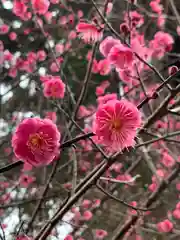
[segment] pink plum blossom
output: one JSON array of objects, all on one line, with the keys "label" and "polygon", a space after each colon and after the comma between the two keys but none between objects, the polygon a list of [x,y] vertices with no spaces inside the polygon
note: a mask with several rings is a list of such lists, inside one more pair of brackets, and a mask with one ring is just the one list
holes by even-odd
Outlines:
[{"label": "pink plum blossom", "polygon": [[107,231],[106,231],[102,229],[96,229],[95,234],[97,240],[101,240],[105,238],[108,234]]},{"label": "pink plum blossom", "polygon": [[108,75],[110,72],[111,68],[110,61],[109,63],[108,59],[102,59],[104,60],[100,60],[98,64],[98,68],[100,75]]},{"label": "pink plum blossom", "polygon": [[25,174],[22,174],[20,177],[19,182],[20,186],[27,188],[29,185],[35,181],[35,177],[30,176]]},{"label": "pink plum blossom", "polygon": [[180,209],[175,209],[172,214],[174,215],[172,216],[176,219],[180,219]]},{"label": "pink plum blossom", "polygon": [[114,151],[120,151],[135,144],[134,138],[135,138],[137,134],[137,130],[141,125],[141,114],[134,104],[126,100],[113,100],[106,102],[108,103],[99,106],[97,110],[95,119],[94,124],[94,131],[98,139],[99,143],[106,146],[111,148]]},{"label": "pink plum blossom", "polygon": [[32,0],[32,5],[35,12],[41,15],[44,15],[48,10],[50,4],[49,0]]},{"label": "pink plum blossom", "polygon": [[74,239],[72,235],[68,235],[63,239],[66,240],[73,240]]},{"label": "pink plum blossom", "polygon": [[114,37],[109,36],[105,38],[100,44],[99,49],[101,53],[104,57],[107,57],[110,52],[111,48],[116,45],[119,45],[121,42],[117,39],[112,38]]},{"label": "pink plum blossom", "polygon": [[114,45],[116,46],[112,47],[108,56],[108,59],[110,63],[114,65],[117,69],[122,70],[126,69],[132,66],[133,60],[133,53],[131,49],[122,44],[118,44],[120,45]]},{"label": "pink plum blossom", "polygon": [[43,92],[45,97],[49,98],[51,97],[58,98],[62,98],[60,99],[64,98],[65,90],[65,84],[63,82],[60,78],[61,77],[55,76],[57,77],[52,77],[52,78],[44,82],[44,87]]},{"label": "pink plum blossom", "polygon": [[96,25],[90,23],[80,22],[76,27],[76,29],[79,34],[80,38],[82,38],[83,39],[85,43],[90,43],[100,41],[103,35],[102,32],[101,28],[100,30]]},{"label": "pink plum blossom", "polygon": [[32,118],[25,119],[18,125],[13,135],[12,140],[12,146],[16,157],[21,160],[34,166],[46,165],[53,161],[56,156],[57,156],[59,152],[58,150],[60,143],[59,143],[61,135],[56,126],[51,120],[47,119],[41,119],[36,117]]},{"label": "pink plum blossom", "polygon": [[23,1],[18,0],[14,0],[13,3],[13,13],[17,16],[24,20],[25,19],[25,15],[27,12],[27,7]]},{"label": "pink plum blossom", "polygon": [[111,94],[107,94],[103,96],[99,96],[97,99],[97,101],[99,105],[104,104],[111,100],[117,100],[117,94],[113,93]]},{"label": "pink plum blossom", "polygon": [[159,232],[163,232],[167,233],[172,231],[173,227],[173,223],[167,219],[163,221],[158,223],[157,226],[157,228]]},{"label": "pink plum blossom", "polygon": [[103,95],[106,89],[107,88],[108,88],[110,84],[109,81],[104,81],[101,83],[102,84],[97,87],[96,88],[96,95],[98,96]]}]

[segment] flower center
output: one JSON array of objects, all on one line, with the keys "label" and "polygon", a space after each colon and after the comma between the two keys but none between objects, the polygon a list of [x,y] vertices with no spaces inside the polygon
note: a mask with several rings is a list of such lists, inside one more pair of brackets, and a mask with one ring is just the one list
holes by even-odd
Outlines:
[{"label": "flower center", "polygon": [[121,123],[119,119],[113,119],[111,123],[111,125],[112,129],[117,131],[120,130],[121,126]]},{"label": "flower center", "polygon": [[43,139],[39,134],[35,133],[36,134],[32,134],[29,136],[28,145],[31,149],[32,150],[39,149],[44,145],[44,141]]}]

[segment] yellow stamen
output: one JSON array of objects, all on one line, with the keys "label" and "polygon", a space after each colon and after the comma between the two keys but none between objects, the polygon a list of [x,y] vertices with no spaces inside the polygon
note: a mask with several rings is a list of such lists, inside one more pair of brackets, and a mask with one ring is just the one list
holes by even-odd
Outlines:
[{"label": "yellow stamen", "polygon": [[44,141],[43,141],[42,137],[38,134],[33,134],[29,136],[28,146],[32,149],[41,148],[43,144]]}]

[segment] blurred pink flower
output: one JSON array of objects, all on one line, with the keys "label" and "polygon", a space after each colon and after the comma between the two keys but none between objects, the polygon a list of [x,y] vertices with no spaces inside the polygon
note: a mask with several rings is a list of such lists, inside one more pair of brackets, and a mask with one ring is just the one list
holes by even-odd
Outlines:
[{"label": "blurred pink flower", "polygon": [[161,161],[165,167],[166,166],[168,168],[170,168],[174,166],[176,162],[173,158],[173,157],[170,156],[167,151],[163,151],[162,153],[162,157]]},{"label": "blurred pink flower", "polygon": [[111,2],[110,1],[107,5],[106,13],[109,14],[110,14],[113,8],[113,3]]},{"label": "blurred pink flower", "polygon": [[17,34],[15,32],[11,32],[9,35],[9,37],[11,41],[15,41],[17,37]]},{"label": "blurred pink flower", "polygon": [[22,19],[26,18],[25,17],[26,12],[27,14],[27,7],[23,1],[15,0],[13,2],[13,12],[14,14]]},{"label": "blurred pink flower", "polygon": [[74,239],[72,235],[68,235],[63,239],[66,240],[73,240]]},{"label": "blurred pink flower", "polygon": [[98,63],[98,68],[100,75],[108,75],[110,73],[111,67],[110,63],[108,59],[102,59],[104,60],[100,60]]},{"label": "blurred pink flower", "polygon": [[81,206],[86,209],[88,209],[90,207],[91,203],[91,201],[87,199],[84,199]]},{"label": "blurred pink flower", "polygon": [[126,100],[112,100],[103,105],[100,105],[96,113],[96,117],[94,123],[94,131],[97,137],[99,143],[106,146],[111,148],[114,151],[120,151],[126,148],[135,144],[134,138],[135,138],[137,133],[137,129],[141,126],[141,114],[134,104]]},{"label": "blurred pink flower", "polygon": [[172,49],[172,48],[174,41],[173,37],[168,33],[162,31],[158,31],[154,36],[154,39],[150,41],[149,46],[151,48],[153,57],[155,57],[159,59],[163,57],[166,52],[170,52]]},{"label": "blurred pink flower", "polygon": [[129,12],[125,12],[124,19],[128,26],[132,26],[130,27],[132,28],[136,27],[135,28],[142,26],[144,23],[144,19],[143,15],[142,15],[136,11],[131,11],[128,13]]},{"label": "blurred pink flower", "polygon": [[180,209],[175,209],[172,214],[174,218],[179,219],[180,219]]},{"label": "blurred pink flower", "polygon": [[57,117],[56,112],[46,112],[46,118],[50,119],[51,120],[55,123],[56,123],[57,119]]},{"label": "blurred pink flower", "polygon": [[87,211],[84,212],[82,216],[82,220],[87,221],[91,220],[93,216],[92,212],[87,210]]},{"label": "blurred pink flower", "polygon": [[35,12],[41,15],[44,15],[48,10],[50,4],[49,0],[32,0],[32,5]]},{"label": "blurred pink flower", "polygon": [[103,35],[102,30],[103,29],[99,29],[96,25],[90,23],[80,22],[76,27],[76,29],[79,34],[80,38],[82,38],[83,39],[85,43],[90,43],[100,41]]},{"label": "blurred pink flower", "polygon": [[103,239],[108,235],[107,231],[106,231],[102,229],[96,229],[95,234],[96,239],[99,240]]},{"label": "blurred pink flower", "polygon": [[154,0],[149,3],[151,4],[149,4],[152,10],[153,11],[158,14],[161,14],[163,9],[163,6],[156,1]]},{"label": "blurred pink flower", "polygon": [[180,185],[179,181],[176,185],[176,188],[179,192],[180,190]]},{"label": "blurred pink flower", "polygon": [[157,230],[160,232],[166,232],[167,233],[172,231],[173,227],[173,223],[171,222],[167,219],[163,221],[158,223],[157,226]]},{"label": "blurred pink flower", "polygon": [[27,175],[28,174],[22,174],[20,177],[19,182],[20,186],[27,188],[31,183],[35,181],[35,177]]},{"label": "blurred pink flower", "polygon": [[110,84],[109,81],[103,81],[100,85],[96,87],[96,95],[98,96],[103,95],[106,89],[107,88],[108,88]]},{"label": "blurred pink flower", "polygon": [[99,49],[102,55],[104,55],[104,57],[107,57],[112,47],[116,46],[114,45],[119,45],[121,42],[117,39],[112,38],[114,37],[109,36],[105,38],[100,44]]},{"label": "blurred pink flower", "polygon": [[37,60],[40,61],[44,61],[45,60],[47,55],[45,51],[43,50],[39,50],[37,53]]},{"label": "blurred pink flower", "polygon": [[135,85],[139,83],[137,74],[137,70],[136,72],[133,67],[129,69],[128,68],[123,70],[121,70],[117,69],[117,73],[119,74],[119,78],[125,83],[131,85]]},{"label": "blurred pink flower", "polygon": [[64,98],[65,90],[65,85],[62,80],[57,76],[53,76],[55,77],[51,77],[53,78],[47,81],[44,81],[44,88],[43,90],[44,96],[48,98],[52,97],[57,98],[62,98],[60,99]]},{"label": "blurred pink flower", "polygon": [[122,70],[126,69],[131,67],[133,62],[133,53],[131,49],[122,44],[118,44],[120,45],[114,45],[116,46],[112,47],[108,56],[108,59],[110,63],[114,65],[117,69]]},{"label": "blurred pink flower", "polygon": [[107,94],[103,96],[99,96],[97,99],[98,105],[101,105],[106,103],[111,100],[117,100],[117,94],[113,93],[111,94]]},{"label": "blurred pink flower", "polygon": [[60,143],[59,143],[61,135],[56,126],[51,120],[47,119],[42,119],[35,117],[37,118],[32,118],[24,119],[19,125],[16,129],[13,135],[12,140],[12,145],[15,155],[17,158],[34,166],[45,165],[49,164],[56,157],[59,152],[58,150]]}]

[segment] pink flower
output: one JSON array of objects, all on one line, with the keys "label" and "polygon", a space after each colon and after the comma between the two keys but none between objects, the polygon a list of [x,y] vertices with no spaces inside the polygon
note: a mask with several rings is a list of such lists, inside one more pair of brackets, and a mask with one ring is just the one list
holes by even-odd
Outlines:
[{"label": "pink flower", "polygon": [[103,81],[100,86],[96,87],[96,95],[98,96],[103,95],[106,89],[107,88],[108,88],[110,84],[109,81]]},{"label": "pink flower", "polygon": [[64,239],[65,240],[73,240],[74,239],[71,235],[67,235]]},{"label": "pink flower", "polygon": [[11,41],[15,41],[17,37],[17,34],[15,32],[11,32],[9,35],[9,37]]},{"label": "pink flower", "polygon": [[82,118],[86,117],[90,115],[91,115],[91,111],[89,110],[88,109],[88,108],[82,105],[80,107],[79,105],[78,113],[77,114],[79,119]]},{"label": "pink flower", "polygon": [[87,210],[87,211],[84,212],[82,218],[84,221],[89,221],[92,217],[93,216],[92,212]]},{"label": "pink flower", "polygon": [[70,31],[69,36],[68,34],[68,39],[71,40],[75,39],[77,36],[76,32],[74,31]]},{"label": "pink flower", "polygon": [[105,238],[108,234],[107,231],[106,231],[102,229],[96,229],[95,233],[96,239],[100,240]]},{"label": "pink flower", "polygon": [[101,204],[101,200],[100,199],[96,199],[95,201],[94,199],[93,208],[96,208],[100,206]]},{"label": "pink flower", "polygon": [[123,164],[121,163],[116,163],[112,164],[112,165],[110,169],[116,171],[114,172],[119,173],[123,167]]},{"label": "pink flower", "polygon": [[106,13],[109,14],[110,14],[113,8],[113,3],[111,2],[109,2],[107,6]]},{"label": "pink flower", "polygon": [[132,66],[133,60],[133,53],[131,49],[122,44],[118,44],[120,45],[114,45],[116,46],[112,47],[108,56],[108,59],[112,65],[113,64],[117,69],[123,70],[128,68]]},{"label": "pink flower", "polygon": [[64,51],[64,45],[60,43],[58,43],[57,45],[56,43],[55,49],[56,53],[62,54]]},{"label": "pink flower", "polygon": [[[137,211],[133,209],[129,209],[128,212],[133,215],[136,215],[137,213]],[[133,201],[129,203],[132,207],[137,207],[137,202],[135,201]]]},{"label": "pink flower", "polygon": [[119,40],[112,38],[114,37],[109,36],[105,38],[100,44],[99,49],[102,55],[104,55],[104,57],[107,57],[110,51],[113,46],[118,45],[121,43]]},{"label": "pink flower", "polygon": [[57,119],[57,117],[56,112],[46,112],[46,118],[50,119],[51,120],[55,123]]},{"label": "pink flower", "polygon": [[44,15],[48,10],[50,4],[49,0],[32,0],[32,5],[34,9],[35,12],[41,15]]},{"label": "pink flower", "polygon": [[172,231],[173,227],[173,223],[171,222],[167,219],[163,221],[158,223],[157,225],[157,229],[159,232],[163,232],[167,233]]},{"label": "pink flower", "polygon": [[25,15],[27,12],[27,7],[24,3],[23,1],[19,0],[14,0],[13,3],[13,12],[14,14],[22,19],[25,19]]},{"label": "pink flower", "polygon": [[132,26],[130,27],[132,28],[136,27],[135,28],[142,26],[144,22],[144,18],[143,15],[140,14],[136,11],[130,11],[129,13],[125,12],[124,19],[128,26]]},{"label": "pink flower", "polygon": [[98,63],[96,59],[93,60],[92,72],[95,73],[95,74],[99,72],[99,68]]},{"label": "pink flower", "polygon": [[82,18],[84,14],[81,10],[78,10],[77,14],[78,18]]},{"label": "pink flower", "polygon": [[149,4],[152,10],[153,11],[158,14],[161,14],[163,9],[162,5],[158,3],[159,2],[152,0],[154,1],[149,2],[151,3]]},{"label": "pink flower", "polygon": [[179,37],[180,35],[180,26],[177,26],[177,29],[176,30]]},{"label": "pink flower", "polygon": [[155,183],[150,184],[148,187],[149,191],[153,192],[156,191],[157,187],[157,183],[153,182]]},{"label": "pink flower", "polygon": [[24,119],[19,125],[16,129],[12,138],[12,145],[15,155],[17,158],[34,166],[45,165],[49,164],[56,157],[59,152],[58,150],[60,143],[59,144],[60,138],[60,134],[55,124],[51,120],[47,119],[42,119],[35,117],[37,118],[32,118]]},{"label": "pink flower", "polygon": [[82,207],[88,209],[90,207],[91,203],[91,201],[87,199],[84,199],[82,203]]},{"label": "pink flower", "polygon": [[77,32],[78,32],[80,37],[84,40],[85,43],[90,43],[100,41],[103,35],[102,30],[103,29],[99,29],[96,25],[88,23],[82,22],[80,22],[76,27]]},{"label": "pink flower", "polygon": [[134,240],[143,240],[143,239],[140,235],[136,235],[136,239]]},{"label": "pink flower", "polygon": [[20,176],[19,183],[20,185],[26,188],[33,182],[35,181],[35,177],[30,176],[25,174],[24,174]]},{"label": "pink flower", "polygon": [[180,183],[177,183],[176,186],[176,188],[179,192],[180,190]]},{"label": "pink flower", "polygon": [[0,27],[0,34],[4,34],[8,33],[9,29],[9,26],[6,24],[2,24]]},{"label": "pink flower", "polygon": [[180,209],[175,209],[173,212],[173,217],[177,219],[180,219]]},{"label": "pink flower", "polygon": [[137,133],[137,129],[141,126],[141,114],[134,104],[126,100],[112,100],[103,105],[100,105],[96,113],[96,116],[94,124],[94,130],[97,136],[99,143],[106,146],[111,148],[111,149],[116,151],[120,151],[130,146],[133,146],[135,142],[134,139]]},{"label": "pink flower", "polygon": [[50,66],[51,73],[52,72],[59,72],[60,65],[58,63],[58,66],[56,62],[52,62]]},{"label": "pink flower", "polygon": [[161,161],[164,165],[165,166],[168,168],[170,168],[174,166],[176,162],[175,161],[165,150],[162,154],[163,156]]},{"label": "pink flower", "polygon": [[45,97],[49,98],[51,97],[58,98],[62,98],[60,99],[64,98],[65,90],[65,85],[61,79],[57,76],[55,77],[51,77],[53,78],[44,82],[44,88],[43,92]]},{"label": "pink flower", "polygon": [[43,50],[39,50],[37,53],[37,60],[42,61],[44,61],[45,60],[47,55],[45,51]]},{"label": "pink flower", "polygon": [[159,28],[163,28],[165,24],[166,18],[162,15],[160,15],[157,20],[157,25]]},{"label": "pink flower", "polygon": [[127,69],[121,70],[117,69],[118,74],[120,79],[125,83],[130,85],[132,85],[130,84],[135,85],[139,83],[137,73],[134,69],[135,68],[129,68],[131,69]]},{"label": "pink flower", "polygon": [[104,60],[100,60],[98,64],[98,68],[100,75],[108,75],[110,72],[111,68],[110,61],[109,63],[108,59],[102,59]]},{"label": "pink flower", "polygon": [[104,104],[111,100],[117,100],[117,94],[113,93],[111,94],[107,94],[103,96],[98,97],[97,101],[98,103],[98,105]]},{"label": "pink flower", "polygon": [[156,43],[160,46],[158,47],[163,47],[165,51],[170,51],[172,50],[172,46],[174,42],[174,40],[172,36],[168,33],[167,33],[160,31],[156,33],[154,37],[154,38],[157,42]]},{"label": "pink flower", "polygon": [[179,201],[176,205],[176,209],[179,209],[180,211],[180,203]]},{"label": "pink flower", "polygon": [[169,52],[173,49],[172,48],[174,41],[173,37],[168,33],[167,33],[160,31],[158,32],[154,35],[154,39],[151,41],[150,42],[150,47],[152,50],[152,54],[154,57],[161,58],[164,56],[165,52]]}]

